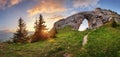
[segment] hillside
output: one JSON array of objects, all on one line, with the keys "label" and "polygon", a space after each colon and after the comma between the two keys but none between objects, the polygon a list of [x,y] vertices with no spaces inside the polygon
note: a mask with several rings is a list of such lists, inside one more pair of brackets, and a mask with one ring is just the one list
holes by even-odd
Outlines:
[{"label": "hillside", "polygon": [[[120,35],[119,37],[120,33],[120,26],[116,25],[113,28],[113,23],[109,22],[110,23],[107,23],[101,27],[94,30],[88,30],[81,32],[74,30],[72,30],[70,26],[68,26],[62,29],[59,29],[56,35],[56,38],[51,38],[45,41],[40,41],[35,43],[19,44],[21,43],[15,44],[16,43],[12,44],[2,43],[0,45],[0,56],[3,57],[68,57],[66,56],[71,57],[120,57]],[[84,46],[82,46],[82,42],[83,38],[87,33],[88,35],[88,41],[86,45]]]}]

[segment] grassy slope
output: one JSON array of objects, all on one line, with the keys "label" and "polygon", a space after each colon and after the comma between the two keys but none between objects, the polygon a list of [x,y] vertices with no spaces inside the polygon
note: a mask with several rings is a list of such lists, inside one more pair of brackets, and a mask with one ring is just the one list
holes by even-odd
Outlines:
[{"label": "grassy slope", "polygon": [[42,41],[34,43],[24,44],[13,44],[5,45],[5,48],[0,50],[0,55],[4,57],[16,57],[20,56],[25,57],[36,57],[38,56],[43,57],[47,56],[46,57],[52,56],[50,57],[59,57],[64,56],[61,54],[68,53],[76,54],[79,50],[77,49],[80,49],[82,44],[82,40],[83,36],[88,32],[80,32],[71,30],[70,27],[66,27],[63,29],[59,30],[57,36],[56,34],[56,38],[51,39],[44,41]]},{"label": "grassy slope", "polygon": [[114,27],[113,28],[109,22],[108,24],[104,25],[104,26],[97,29],[98,30],[91,31],[90,35],[89,33],[88,43],[85,47],[87,51],[85,52],[87,52],[87,56],[96,57],[120,57],[120,26]]},{"label": "grassy slope", "polygon": [[[119,57],[120,55],[120,26],[119,26],[115,28],[111,27],[111,24],[107,24],[95,30],[80,32],[71,30],[69,26],[59,30],[57,36],[56,34],[56,38],[47,40],[48,41],[42,41],[34,43],[24,44],[6,44],[4,48],[0,49],[0,55],[4,57],[16,57],[20,56],[25,57],[39,57],[37,56],[44,57],[63,57],[63,54],[67,54],[65,53],[71,54],[76,57]],[[90,32],[88,38],[88,42],[86,46],[84,46],[84,49],[81,49],[82,45],[82,38],[89,32]]]}]

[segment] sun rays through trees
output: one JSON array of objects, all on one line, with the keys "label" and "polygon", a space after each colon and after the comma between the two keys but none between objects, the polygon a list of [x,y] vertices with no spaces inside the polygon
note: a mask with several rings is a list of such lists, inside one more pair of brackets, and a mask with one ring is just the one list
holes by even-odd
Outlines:
[{"label": "sun rays through trees", "polygon": [[[13,38],[13,42],[16,43],[21,42],[19,43],[32,42],[36,42],[42,40],[48,39],[49,37],[48,30],[45,25],[45,20],[44,22],[43,17],[40,13],[39,20],[37,20],[36,19],[34,28],[35,30],[33,35],[31,35],[27,36],[28,32],[26,29],[26,25],[23,19],[21,17],[18,21],[18,28],[16,32],[14,33]],[[30,38],[30,36],[31,36],[31,37]]]},{"label": "sun rays through trees", "polygon": [[32,42],[37,42],[35,41],[43,40],[48,38],[48,34],[47,29],[45,25],[45,20],[44,22],[43,17],[40,13],[39,20],[36,20],[34,28],[35,28],[35,30],[32,40]]}]

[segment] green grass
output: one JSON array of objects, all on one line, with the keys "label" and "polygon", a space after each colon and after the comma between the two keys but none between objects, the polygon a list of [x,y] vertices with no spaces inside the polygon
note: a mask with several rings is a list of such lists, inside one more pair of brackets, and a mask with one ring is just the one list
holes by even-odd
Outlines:
[{"label": "green grass", "polygon": [[4,57],[20,57],[18,56],[27,57],[60,57],[64,56],[62,55],[66,53],[77,54],[75,53],[79,52],[80,49],[82,44],[82,39],[87,32],[88,31],[84,32],[74,31],[70,28],[72,27],[67,26],[69,27],[64,27],[66,28],[62,29],[59,30],[57,36],[56,34],[56,38],[52,38],[45,41],[40,41],[35,43],[19,44],[11,44],[5,45],[4,49],[1,49],[0,51],[0,55]]},{"label": "green grass", "polygon": [[88,37],[88,43],[85,47],[85,48],[87,51],[88,56],[95,57],[120,57],[120,26],[116,27],[112,27],[111,24],[110,25],[109,23],[95,30],[91,31],[91,32]]},{"label": "green grass", "polygon": [[[0,56],[3,57],[63,57],[64,54],[69,53],[67,54],[71,54],[75,57],[120,57],[120,26],[114,27],[113,28],[111,24],[107,24],[103,26],[99,28],[98,28],[95,30],[88,30],[81,32],[73,30],[72,30],[70,26],[65,27],[65,28],[58,30],[58,35],[57,33],[56,38],[51,38],[45,41],[40,41],[35,43],[19,44],[4,44],[4,48],[0,49]],[[82,40],[85,35],[88,34],[89,31],[88,39],[88,43],[83,47],[82,46]]]}]

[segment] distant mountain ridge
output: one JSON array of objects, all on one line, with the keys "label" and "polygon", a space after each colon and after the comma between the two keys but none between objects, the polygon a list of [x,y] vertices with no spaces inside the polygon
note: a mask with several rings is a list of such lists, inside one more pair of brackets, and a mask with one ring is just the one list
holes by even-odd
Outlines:
[{"label": "distant mountain ridge", "polygon": [[2,42],[10,39],[11,36],[12,38],[12,32],[10,32],[0,31],[0,42]]},{"label": "distant mountain ridge", "polygon": [[[3,42],[9,40],[13,37],[13,32],[0,31],[0,42]],[[28,32],[28,35],[30,35],[34,33],[35,32],[30,31],[32,32]]]}]

